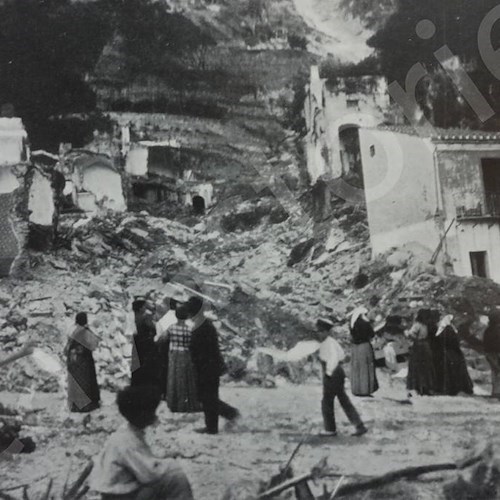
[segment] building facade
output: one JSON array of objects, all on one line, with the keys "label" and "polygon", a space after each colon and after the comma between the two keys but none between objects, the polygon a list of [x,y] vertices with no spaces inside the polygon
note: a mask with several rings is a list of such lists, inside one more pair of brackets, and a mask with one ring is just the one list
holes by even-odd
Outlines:
[{"label": "building facade", "polygon": [[417,243],[428,249],[433,259],[443,271],[462,276],[482,276],[500,282],[500,133],[493,133],[462,130],[416,129],[400,127],[360,129],[360,146],[371,242],[374,254],[380,254],[392,248],[411,243]]}]

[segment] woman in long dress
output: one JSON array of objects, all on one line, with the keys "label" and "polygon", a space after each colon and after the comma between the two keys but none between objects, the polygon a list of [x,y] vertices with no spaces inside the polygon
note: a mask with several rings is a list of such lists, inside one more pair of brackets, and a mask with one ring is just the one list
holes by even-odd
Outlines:
[{"label": "woman in long dress", "polygon": [[491,371],[492,389],[492,397],[500,398],[500,311],[494,311],[488,315],[489,323],[484,333],[483,340],[483,345],[487,360],[490,366]]},{"label": "woman in long dress", "polygon": [[435,337],[441,346],[440,351],[442,356],[441,361],[441,369],[439,373],[442,374],[442,379],[437,381],[437,385],[440,389],[441,393],[447,395],[456,395],[460,392],[471,394],[473,393],[473,384],[468,372],[465,358],[461,350],[456,328],[452,325],[453,315],[445,315],[440,323]]},{"label": "woman in long dress", "polygon": [[353,344],[351,354],[351,392],[357,396],[371,396],[379,387],[375,369],[375,360],[374,351],[370,341],[374,337],[375,333],[366,315],[368,312],[363,306],[354,310],[351,316],[350,327],[351,339]]},{"label": "woman in long dress", "polygon": [[88,412],[100,407],[100,391],[97,381],[95,365],[92,353],[97,347],[99,339],[88,327],[88,321],[86,312],[79,312],[76,316],[76,327],[70,336],[66,346],[65,351],[67,361],[68,379],[68,404],[71,412]]},{"label": "woman in long dress", "polygon": [[410,349],[408,368],[407,387],[409,391],[414,390],[421,395],[429,395],[433,393],[436,386],[436,380],[434,362],[433,356],[428,336],[427,315],[425,310],[419,310],[414,323],[410,329],[405,334],[412,342]]},{"label": "woman in long dress", "polygon": [[173,412],[180,412],[184,413],[201,411],[201,404],[198,399],[196,375],[190,351],[191,337],[191,330],[186,323],[188,316],[188,309],[184,305],[178,307],[176,311],[177,322],[167,328],[166,332],[158,339],[158,346],[162,362],[167,367],[162,371],[166,377],[166,399],[169,409]]},{"label": "woman in long dress", "polygon": [[132,364],[131,369],[131,384],[135,386],[140,385],[152,385],[161,386],[160,369],[160,361],[157,346],[155,342],[156,330],[155,324],[153,318],[148,309],[148,303],[145,297],[136,297],[132,305],[135,316],[136,333],[133,337]]}]

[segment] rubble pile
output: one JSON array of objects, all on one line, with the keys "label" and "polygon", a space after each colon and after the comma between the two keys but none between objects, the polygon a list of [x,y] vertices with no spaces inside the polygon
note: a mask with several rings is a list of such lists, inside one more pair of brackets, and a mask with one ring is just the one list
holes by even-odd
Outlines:
[{"label": "rubble pile", "polygon": [[[293,213],[279,222],[270,217],[280,206],[276,199],[269,197],[231,204],[187,225],[180,222],[152,216],[147,213],[106,213],[86,218],[68,214],[61,217],[59,239],[67,243],[50,254],[31,253],[31,262],[37,262],[32,278],[5,284],[0,294],[1,337],[7,352],[21,345],[26,337],[34,337],[65,366],[63,350],[67,336],[74,327],[74,314],[86,310],[92,317],[91,329],[102,338],[95,355],[101,387],[113,389],[127,382],[130,367],[131,337],[135,329],[131,307],[133,296],[151,292],[154,300],[160,303],[167,283],[187,286],[186,293],[196,288],[213,303],[214,320],[219,331],[230,378],[271,387],[281,378],[299,383],[318,375],[318,367],[308,354],[292,362],[282,357],[300,341],[315,340],[315,320],[323,316],[334,323],[333,333],[349,351],[348,315],[355,306],[363,304],[375,310],[378,323],[391,315],[411,321],[418,308],[439,304],[443,310],[459,316],[468,311],[481,312],[485,306],[500,304],[500,287],[486,280],[445,277],[437,274],[425,250],[416,245],[399,249],[372,261],[363,210],[344,203],[332,203],[333,212],[328,220],[314,223],[302,215]],[[11,367],[0,386],[10,390],[32,387],[44,391],[58,390],[64,383],[59,375],[43,373],[27,359]],[[475,354],[469,357],[474,369],[483,370],[484,365]],[[235,215],[248,213],[259,216],[250,224]]]}]

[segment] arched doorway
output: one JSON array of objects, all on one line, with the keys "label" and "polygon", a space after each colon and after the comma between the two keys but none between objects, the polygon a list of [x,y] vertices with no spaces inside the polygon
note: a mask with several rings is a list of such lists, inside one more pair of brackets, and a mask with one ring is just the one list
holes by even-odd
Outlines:
[{"label": "arched doorway", "polygon": [[203,215],[205,212],[206,205],[205,204],[205,200],[202,196],[196,195],[192,197],[192,202],[193,210],[195,215]]},{"label": "arched doorway", "polygon": [[343,175],[347,175],[351,173],[361,173],[361,157],[359,137],[359,125],[344,125],[339,130],[340,155]]}]

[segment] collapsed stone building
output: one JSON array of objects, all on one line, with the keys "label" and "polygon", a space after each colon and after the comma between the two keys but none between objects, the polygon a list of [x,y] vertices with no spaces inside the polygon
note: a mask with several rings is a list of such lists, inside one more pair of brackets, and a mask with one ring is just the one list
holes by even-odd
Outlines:
[{"label": "collapsed stone building", "polygon": [[142,200],[153,204],[168,201],[194,207],[194,211],[200,214],[213,205],[214,199],[214,191],[212,183],[203,181],[192,166],[193,158],[197,156],[197,150],[183,146],[176,140],[162,140],[150,141],[140,141],[130,144],[125,154],[125,171],[130,176],[132,188],[131,193],[131,198]]},{"label": "collapsed stone building", "polygon": [[488,277],[500,283],[500,218],[500,134],[469,130],[447,130],[404,125],[402,115],[392,106],[385,78],[376,76],[339,78],[334,81],[320,78],[318,68],[312,67],[310,81],[306,88],[305,114],[307,129],[306,141],[307,171],[316,196],[324,204],[329,202],[329,183],[340,197],[366,205],[372,253],[376,256],[396,247],[416,243],[426,248],[430,256],[429,262],[436,265],[441,272],[459,275]]}]

